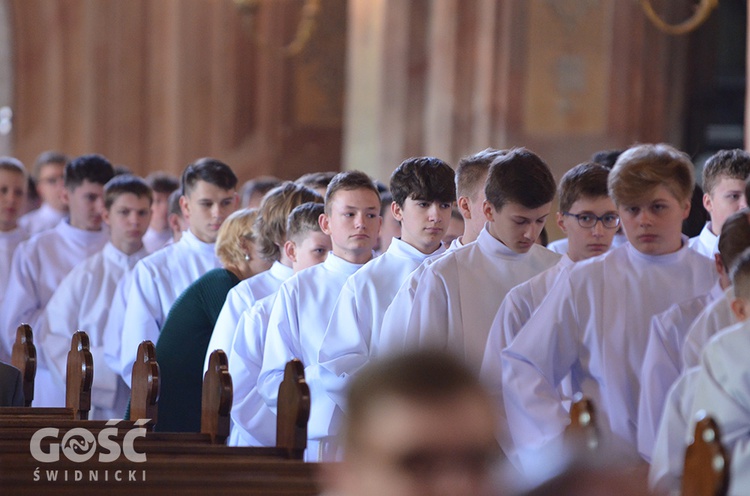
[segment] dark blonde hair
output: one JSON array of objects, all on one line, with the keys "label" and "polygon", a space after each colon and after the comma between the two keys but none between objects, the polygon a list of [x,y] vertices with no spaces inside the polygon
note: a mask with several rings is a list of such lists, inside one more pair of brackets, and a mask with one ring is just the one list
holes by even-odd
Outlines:
[{"label": "dark blonde hair", "polygon": [[380,194],[373,180],[366,174],[360,171],[346,171],[337,174],[330,182],[325,195],[325,212],[330,215],[330,207],[333,198],[338,191],[345,190],[352,190],[363,189],[372,191],[377,197],[380,203]]},{"label": "dark blonde hair", "polygon": [[694,167],[688,155],[667,144],[644,144],[631,147],[620,155],[608,178],[608,187],[611,198],[618,205],[636,203],[656,187],[663,186],[680,202],[686,202],[690,200],[694,186]]},{"label": "dark blonde hair", "polygon": [[500,150],[488,148],[480,152],[461,158],[456,168],[455,177],[456,197],[467,197],[475,201],[477,193],[483,192],[486,178],[491,163],[497,158],[505,154],[506,150]]},{"label": "dark blonde hair", "polygon": [[311,189],[293,182],[286,182],[269,191],[264,197],[259,208],[259,213],[256,223],[256,231],[258,235],[258,253],[263,259],[277,261],[280,257],[282,247],[287,238],[286,230],[288,217],[292,210],[298,205],[309,202],[322,203],[323,199],[318,193]]},{"label": "dark blonde hair", "polygon": [[750,175],[750,153],[740,149],[732,150],[721,150],[717,152],[708,159],[703,167],[702,178],[702,184],[704,192],[711,195],[716,186],[722,178],[739,179],[745,181]]},{"label": "dark blonde hair", "polygon": [[232,265],[236,265],[244,260],[245,252],[242,248],[241,243],[241,239],[245,239],[253,243],[257,242],[257,236],[254,230],[255,222],[258,216],[259,209],[251,209],[245,208],[234,212],[226,218],[219,229],[215,246],[215,253],[224,266]]}]

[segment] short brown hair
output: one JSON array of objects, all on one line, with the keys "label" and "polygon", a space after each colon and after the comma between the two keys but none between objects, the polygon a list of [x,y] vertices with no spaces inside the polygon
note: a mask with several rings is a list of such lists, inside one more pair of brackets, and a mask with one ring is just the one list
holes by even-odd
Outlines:
[{"label": "short brown hair", "polygon": [[300,184],[312,189],[320,189],[325,190],[338,172],[329,171],[327,172],[319,172],[307,173],[295,180],[296,184]]},{"label": "short brown hair", "polygon": [[287,224],[287,239],[292,239],[297,243],[310,232],[322,232],[319,222],[320,215],[324,213],[324,205],[321,203],[307,202],[294,208],[288,217]]},{"label": "short brown hair", "polygon": [[132,175],[120,175],[114,177],[104,185],[104,203],[106,211],[110,209],[119,196],[126,193],[130,193],[140,198],[143,197],[147,198],[150,205],[153,200],[152,190],[146,182],[142,178]]},{"label": "short brown hair", "polygon": [[500,150],[488,148],[480,152],[461,158],[456,168],[455,177],[456,193],[457,197],[467,197],[476,201],[476,195],[483,191],[490,165],[496,158],[506,153],[506,150]]},{"label": "short brown hair", "polygon": [[727,178],[745,180],[750,176],[750,153],[739,149],[721,150],[717,152],[708,159],[703,167],[702,178],[702,184],[704,192],[711,195],[714,189],[721,179],[725,177]]},{"label": "short brown hair", "polygon": [[548,166],[541,158],[531,151],[525,148],[515,148],[496,158],[491,164],[485,188],[486,199],[498,212],[508,203],[515,203],[529,209],[534,209],[551,202],[554,197],[556,189],[556,183]]},{"label": "short brown hair", "polygon": [[15,157],[5,156],[0,156],[0,170],[3,170],[17,173],[21,175],[26,179],[29,176],[22,162]]},{"label": "short brown hair", "polygon": [[373,407],[388,398],[394,397],[411,402],[438,402],[453,398],[464,393],[474,393],[490,402],[489,396],[476,376],[454,357],[443,352],[432,350],[422,350],[384,358],[368,365],[352,379],[347,398],[348,411],[343,431],[345,446],[350,447],[358,443],[357,434]]},{"label": "short brown hair", "polygon": [[372,191],[380,200],[380,195],[374,182],[366,173],[359,171],[346,171],[337,174],[331,181],[327,189],[325,197],[325,212],[330,215],[330,208],[332,200],[336,193],[341,190],[349,190],[364,189]]},{"label": "short brown hair", "polygon": [[33,176],[35,180],[38,180],[42,168],[49,164],[53,164],[60,165],[64,167],[70,159],[67,155],[56,151],[45,151],[38,156],[34,164],[33,171]]},{"label": "short brown hair", "polygon": [[739,298],[750,299],[750,247],[741,253],[738,257],[730,272],[735,296]]},{"label": "short brown hair", "polygon": [[633,146],[621,154],[609,175],[608,182],[608,188],[612,199],[618,205],[637,202],[657,186],[664,186],[680,202],[689,201],[694,187],[694,169],[690,158],[684,153],[667,144],[642,144]]},{"label": "short brown hair", "polygon": [[591,198],[608,197],[607,181],[609,169],[604,166],[591,162],[585,162],[574,167],[567,171],[562,178],[558,190],[560,212],[568,212],[576,201],[582,198]]},{"label": "short brown hair", "polygon": [[719,253],[722,262],[728,274],[737,259],[737,258],[745,249],[750,248],[750,209],[744,208],[730,215],[722,226],[718,244]]},{"label": "short brown hair", "polygon": [[174,191],[180,188],[180,181],[175,175],[161,171],[157,171],[148,175],[146,178],[147,183],[155,193],[163,193],[170,194]]},{"label": "short brown hair", "polygon": [[215,247],[215,253],[224,266],[232,265],[236,265],[244,259],[245,255],[240,243],[242,238],[254,243],[258,240],[254,229],[254,225],[258,215],[259,209],[239,209],[231,214],[230,214],[222,224],[218,232]]},{"label": "short brown hair", "polygon": [[287,238],[286,226],[289,215],[294,208],[302,203],[313,202],[321,203],[323,199],[317,192],[304,186],[288,181],[266,193],[260,205],[258,217],[256,221],[256,231],[258,235],[258,252],[261,257],[267,260],[278,260],[280,256],[282,247]]}]

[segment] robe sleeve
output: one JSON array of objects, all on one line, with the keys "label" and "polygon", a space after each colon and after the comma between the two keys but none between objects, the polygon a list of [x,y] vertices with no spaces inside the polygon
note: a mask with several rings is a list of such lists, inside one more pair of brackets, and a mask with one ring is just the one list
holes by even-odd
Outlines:
[{"label": "robe sleeve", "polygon": [[568,413],[564,407],[558,386],[578,359],[581,329],[574,305],[575,297],[568,277],[558,279],[549,294],[509,346],[502,352],[503,396],[509,428],[522,464],[526,464],[536,453],[547,445],[558,441],[568,421]]},{"label": "robe sleeve", "polygon": [[127,299],[132,281],[133,270],[126,273],[120,280],[117,285],[102,336],[104,361],[109,368],[124,379],[120,373],[122,369],[120,362],[120,354],[122,346],[122,340],[123,322],[127,303]]},{"label": "robe sleeve", "polygon": [[22,243],[16,249],[13,256],[3,306],[3,327],[2,342],[0,348],[0,359],[10,361],[12,347],[15,340],[17,327],[23,323],[28,323],[35,331],[42,311],[41,303],[37,284],[40,267],[38,259],[33,251],[28,249],[27,243]]},{"label": "robe sleeve", "polygon": [[434,348],[447,351],[448,343],[449,327],[451,322],[460,322],[461,316],[451,311],[450,290],[444,278],[431,269],[435,266],[431,266],[423,272],[414,294],[414,298],[404,338],[404,346],[405,350],[421,348]]},{"label": "robe sleeve", "polygon": [[157,343],[161,326],[165,319],[162,309],[156,279],[149,267],[141,261],[137,263],[134,269],[122,326],[122,346],[120,352],[120,373],[128,386],[131,384],[132,368],[136,358],[138,347],[142,341],[147,340]]},{"label": "robe sleeve", "polygon": [[[272,308],[269,319],[263,356],[263,362],[258,381],[258,390],[266,403],[275,413],[278,396],[278,390],[283,377],[286,364],[293,358],[302,359],[302,352],[298,349],[299,337],[299,326],[295,300],[288,284],[283,284],[280,289]],[[302,364],[306,367],[311,364]]]},{"label": "robe sleeve", "polygon": [[209,362],[210,355],[214,350],[219,349],[223,350],[229,355],[241,314],[247,309],[251,307],[240,295],[235,286],[228,294],[219,314],[210,339],[203,367],[204,373],[207,371]]},{"label": "robe sleeve", "polygon": [[275,446],[276,428],[276,416],[267,406],[258,389],[258,378],[261,370],[267,322],[259,312],[260,306],[257,302],[254,306],[240,315],[229,359],[229,370],[233,380],[234,400],[231,413],[234,428],[239,431],[231,437],[240,440],[240,445]]},{"label": "robe sleeve", "polygon": [[[638,430],[637,434],[638,450],[641,455],[646,461],[650,460],[668,390],[680,375],[679,351],[666,338],[668,332],[665,326],[664,320],[669,314],[658,314],[651,319],[648,342],[644,356],[641,372],[641,383],[640,396],[638,404]],[[670,325],[668,319],[665,325]]]}]

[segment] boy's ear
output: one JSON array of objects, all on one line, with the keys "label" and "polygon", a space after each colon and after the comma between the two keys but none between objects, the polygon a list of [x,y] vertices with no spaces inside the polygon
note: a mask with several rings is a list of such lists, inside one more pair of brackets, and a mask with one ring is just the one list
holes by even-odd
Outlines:
[{"label": "boy's ear", "polygon": [[556,217],[556,221],[557,225],[563,232],[563,233],[567,234],[567,229],[564,223],[564,216],[562,212],[557,212]]},{"label": "boy's ear", "polygon": [[103,222],[109,226],[110,224],[110,212],[108,209],[104,208],[102,212],[102,218]]},{"label": "boy's ear", "polygon": [[714,256],[714,261],[717,272],[720,276],[723,275],[727,275],[725,266],[724,266],[723,262],[719,253],[715,253]]},{"label": "boy's ear", "polygon": [[713,207],[712,206],[712,201],[710,196],[708,193],[704,193],[703,198],[703,205],[706,210],[710,213],[711,213]]},{"label": "boy's ear", "polygon": [[186,196],[182,195],[179,199],[179,204],[182,212],[185,219],[189,219],[189,203]]},{"label": "boy's ear", "polygon": [[486,218],[489,222],[494,222],[494,209],[492,205],[487,200],[483,200],[483,212]]},{"label": "boy's ear", "polygon": [[400,222],[403,220],[403,210],[401,206],[399,205],[394,201],[391,205],[391,211],[396,220]]},{"label": "boy's ear", "polygon": [[330,236],[331,235],[330,226],[330,220],[327,214],[323,213],[324,214],[320,214],[318,221],[322,231],[326,234]]},{"label": "boy's ear", "polygon": [[284,244],[282,248],[286,256],[290,260],[294,263],[298,262],[296,261],[296,245],[292,240],[287,240]]},{"label": "boy's ear", "polygon": [[471,213],[469,205],[469,201],[468,197],[463,196],[458,198],[457,202],[457,206],[459,211],[464,219],[471,219]]},{"label": "boy's ear", "polygon": [[684,221],[689,216],[691,208],[691,204],[689,199],[685,203],[682,220],[683,219]]},{"label": "boy's ear", "polygon": [[68,188],[63,188],[61,198],[63,202],[66,206],[69,205],[70,196],[70,192]]},{"label": "boy's ear", "polygon": [[748,319],[748,312],[747,303],[744,299],[740,298],[734,298],[731,302],[731,309],[738,321],[744,321]]}]

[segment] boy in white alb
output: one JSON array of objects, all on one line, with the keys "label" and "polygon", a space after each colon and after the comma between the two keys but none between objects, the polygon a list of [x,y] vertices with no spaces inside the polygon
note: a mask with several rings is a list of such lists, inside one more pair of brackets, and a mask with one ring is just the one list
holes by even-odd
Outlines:
[{"label": "boy in white alb", "polygon": [[733,214],[724,222],[719,240],[719,252],[715,256],[715,263],[720,281],[707,293],[672,306],[664,313],[654,316],[651,322],[648,343],[643,359],[641,374],[642,380],[638,410],[638,448],[641,456],[649,462],[668,390],[684,370],[699,365],[699,352],[693,361],[682,359],[688,347],[686,340],[696,328],[706,332],[699,349],[716,333],[735,322],[727,295],[733,298],[728,268],[733,266],[740,254],[750,246],[750,210],[744,209]]},{"label": "boy in white alb", "polygon": [[750,347],[750,286],[750,249],[742,254],[731,272],[735,295],[731,303],[732,310],[738,323],[715,336],[704,348],[693,390],[694,398],[688,417],[689,421],[684,437],[685,445],[691,439],[694,428],[696,415],[702,411],[714,418],[721,430],[721,443],[726,450],[730,461],[729,471],[730,475],[728,495],[746,495],[750,477],[750,457],[748,447],[750,443],[750,406],[749,369],[747,365],[747,358]]},{"label": "boy in white alb", "polygon": [[[4,304],[5,311],[2,319],[3,339],[7,350],[11,350],[17,326],[22,323],[28,323],[33,329],[37,328],[42,311],[62,280],[75,265],[103,248],[109,237],[107,230],[102,229],[103,187],[114,175],[112,166],[104,157],[97,155],[84,155],[73,160],[65,166],[65,185],[64,196],[69,208],[70,218],[58,223],[56,227],[38,234],[18,245],[14,254]],[[34,406],[56,406],[64,403],[64,392],[55,386],[45,363],[40,359],[36,368]]]},{"label": "boy in white alb", "polygon": [[522,464],[527,468],[536,461],[535,454],[557,447],[569,417],[558,389],[561,380],[570,374],[573,391],[580,391],[597,405],[598,423],[602,446],[627,456],[637,456],[636,443],[637,403],[640,380],[640,367],[648,336],[648,324],[652,316],[665,310],[672,304],[706,293],[716,281],[716,272],[711,261],[689,248],[681,233],[682,221],[688,215],[693,187],[693,166],[688,157],[669,145],[636,145],[620,156],[608,179],[610,195],[615,202],[629,243],[600,256],[572,265],[560,276],[548,295],[513,341],[502,353],[504,402],[510,431]]},{"label": "boy in white alb", "polygon": [[46,230],[54,228],[67,214],[68,208],[64,198],[64,173],[65,165],[69,160],[67,156],[57,152],[49,151],[41,154],[35,161],[33,173],[36,189],[42,201],[41,207],[22,216],[18,221],[19,226],[23,228],[30,236]]},{"label": "boy in white alb", "polygon": [[338,174],[331,182],[326,193],[325,214],[320,217],[322,231],[331,236],[333,250],[324,263],[303,270],[281,285],[273,306],[269,322],[262,367],[257,388],[269,407],[275,410],[279,387],[287,361],[298,357],[305,367],[305,377],[311,391],[311,410],[308,425],[308,439],[306,459],[310,461],[331,460],[336,457],[336,444],[334,440],[342,412],[326,394],[318,370],[318,355],[323,337],[337,298],[347,278],[372,258],[372,251],[376,243],[381,223],[379,194],[371,179],[363,172],[349,171]]},{"label": "boy in white alb", "polygon": [[95,371],[91,397],[92,407],[89,418],[100,419],[122,418],[129,398],[129,389],[124,383],[117,372],[106,365],[104,360],[103,333],[117,284],[126,273],[132,269],[137,261],[148,254],[141,241],[149,224],[152,193],[148,185],[140,178],[130,175],[122,175],[114,178],[105,185],[104,192],[105,209],[102,220],[109,226],[110,240],[101,251],[93,255],[77,266],[63,279],[45,308],[38,327],[38,347],[59,388],[64,391],[67,359],[72,334],[79,329],[85,331],[89,336]]},{"label": "boy in white alb", "polygon": [[[276,446],[276,415],[266,404],[257,389],[257,381],[261,368],[269,318],[276,295],[272,294],[255,302],[253,306],[241,314],[231,351],[229,358],[229,370],[233,380],[232,431],[227,443],[231,446]],[[307,202],[294,208],[289,216],[286,232],[288,236],[283,248],[286,256],[292,261],[292,267],[295,273],[307,268],[324,262],[332,248],[330,236],[322,232],[318,220],[325,210],[322,203]]]},{"label": "boy in white alb", "polygon": [[718,251],[718,236],[727,217],[733,213],[748,206],[747,199],[745,195],[745,181],[750,175],[750,153],[743,150],[721,150],[709,158],[704,165],[702,186],[704,190],[703,203],[711,219],[704,227],[699,235],[690,239],[689,246],[705,256],[712,258]]},{"label": "boy in white alb", "polygon": [[174,301],[193,281],[221,264],[215,254],[214,246],[219,229],[226,217],[236,210],[238,201],[236,191],[237,178],[229,166],[215,159],[203,158],[187,166],[182,176],[182,195],[180,202],[184,216],[188,220],[190,227],[183,235],[179,242],[168,246],[139,261],[133,269],[122,326],[107,324],[107,332],[121,335],[105,336],[105,340],[115,339],[120,344],[120,374],[129,386],[138,345],[144,340],[158,341],[159,331]]},{"label": "boy in white alb", "polygon": [[217,349],[225,350],[229,355],[241,314],[252,307],[256,301],[276,293],[280,285],[293,275],[292,263],[283,248],[287,239],[286,227],[289,215],[296,206],[309,202],[323,202],[323,197],[307,187],[293,182],[285,182],[269,191],[263,198],[255,225],[258,242],[257,250],[261,258],[273,262],[270,269],[240,282],[229,292],[216,322],[208,347],[204,363],[204,372],[208,369],[210,354]]},{"label": "boy in white alb", "polygon": [[441,242],[450,221],[452,206],[455,200],[454,173],[452,168],[442,160],[432,157],[419,157],[405,160],[391,175],[390,188],[393,199],[390,210],[395,219],[401,223],[401,237],[393,239],[385,253],[369,262],[349,278],[340,293],[320,349],[319,358],[322,367],[321,374],[332,376],[330,381],[325,381],[327,386],[340,385],[340,389],[329,389],[328,393],[344,409],[345,386],[353,375],[372,358],[379,355],[380,332],[384,313],[403,282],[426,259],[441,255],[446,250]]},{"label": "boy in white alb", "polygon": [[146,180],[153,192],[153,200],[151,208],[152,212],[150,224],[148,229],[143,237],[143,245],[150,254],[161,248],[171,240],[173,236],[168,220],[169,212],[169,199],[171,194],[180,188],[179,179],[171,174],[160,172],[156,172],[149,175]]},{"label": "boy in white alb", "polygon": [[538,156],[526,149],[514,149],[495,159],[490,168],[485,189],[484,213],[488,222],[474,243],[446,254],[425,268],[417,286],[406,332],[403,341],[404,349],[434,347],[454,353],[476,372],[480,369],[490,327],[503,298],[511,288],[550,268],[559,261],[560,256],[535,243],[549,214],[556,186],[548,166]]},{"label": "boy in white alb", "polygon": [[[0,301],[5,301],[5,291],[8,281],[12,258],[16,247],[23,241],[28,238],[28,233],[18,226],[18,219],[26,196],[27,182],[27,173],[22,163],[17,159],[10,157],[0,157]],[[0,361],[10,362],[10,355],[0,342]]]},{"label": "boy in white alb", "polygon": [[[457,207],[464,220],[463,234],[452,241],[446,252],[452,251],[476,240],[483,228],[486,220],[482,208],[485,198],[485,186],[490,164],[506,151],[488,148],[478,153],[462,158],[459,162],[455,174],[455,181],[457,201]],[[438,257],[431,257],[426,260],[404,281],[383,315],[380,342],[376,345],[383,349],[393,349],[397,351],[403,350],[403,340],[408,322],[406,316],[410,315],[414,294],[424,269]]]}]

